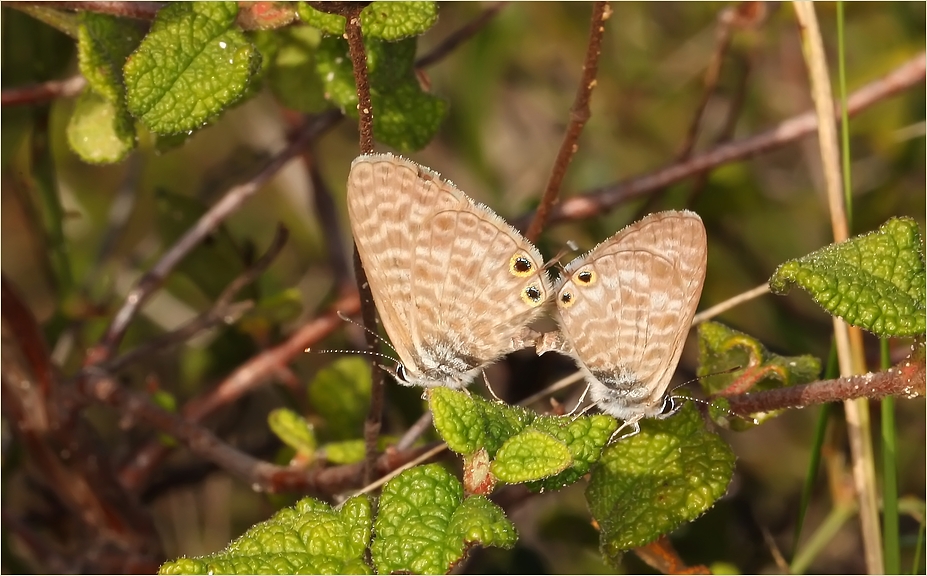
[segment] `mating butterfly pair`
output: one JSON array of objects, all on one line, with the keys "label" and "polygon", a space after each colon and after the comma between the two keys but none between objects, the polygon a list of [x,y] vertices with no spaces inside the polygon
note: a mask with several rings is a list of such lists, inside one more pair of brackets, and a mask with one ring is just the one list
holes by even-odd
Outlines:
[{"label": "mating butterfly pair", "polygon": [[[347,201],[353,234],[381,320],[400,360],[392,375],[403,385],[465,387],[483,367],[516,350],[535,345],[539,354],[552,350],[572,355],[584,373],[593,401],[604,411],[637,430],[638,419],[663,415],[673,402],[665,393],[677,365],[703,287],[707,257],[707,237],[700,217],[691,211],[669,211],[652,214],[632,224],[566,266],[556,286],[552,285],[537,248],[489,208],[477,203],[433,171],[388,153],[359,156],[352,164],[347,187]],[[527,326],[542,314],[550,297],[556,301],[559,331],[540,336]]]}]

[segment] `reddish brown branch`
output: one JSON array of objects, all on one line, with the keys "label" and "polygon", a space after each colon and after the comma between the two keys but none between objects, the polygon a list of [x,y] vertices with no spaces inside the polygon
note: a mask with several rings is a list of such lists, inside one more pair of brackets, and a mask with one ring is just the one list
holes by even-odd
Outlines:
[{"label": "reddish brown branch", "polygon": [[459,29],[449,35],[439,44],[432,49],[429,53],[422,56],[415,61],[415,67],[419,69],[426,68],[438,62],[455,50],[460,45],[474,36],[493,19],[496,15],[507,3],[503,2],[497,2],[484,9],[477,17]]},{"label": "reddish brown branch", "polygon": [[751,414],[791,408],[802,408],[824,403],[841,401],[858,398],[880,399],[889,396],[912,398],[925,395],[925,363],[923,358],[917,359],[909,358],[900,364],[885,371],[810,383],[801,385],[728,397],[731,412],[745,416]]},{"label": "reddish brown branch", "polygon": [[[356,86],[358,99],[360,150],[362,154],[372,153],[374,149],[373,131],[374,113],[371,98],[366,56],[360,19],[360,14],[366,4],[354,3],[345,5],[341,13],[346,18],[345,33],[349,49]],[[377,440],[380,434],[385,398],[385,375],[377,362],[371,364],[371,377],[372,381],[370,405],[364,426],[365,454],[365,467],[364,479],[367,484],[373,480],[377,458]],[[362,264],[356,243],[354,249],[354,261],[355,277],[360,297],[362,318],[365,329],[365,337],[370,351],[376,351],[380,339],[376,336],[378,321],[366,273]]]},{"label": "reddish brown branch", "polygon": [[[143,421],[183,443],[191,452],[214,463],[237,477],[257,491],[330,494],[361,486],[365,467],[363,463],[319,469],[279,466],[257,459],[234,448],[223,442],[208,430],[182,417],[155,406],[145,396],[120,385],[98,369],[91,369],[86,381],[86,390],[95,398],[114,407],[124,416]],[[429,448],[417,448],[402,453],[394,451],[386,453],[376,461],[375,470],[376,474],[385,474],[412,460]]]},{"label": "reddish brown branch", "polygon": [[[583,219],[599,215],[626,201],[652,192],[697,174],[780,147],[813,133],[817,130],[817,116],[812,110],[789,119],[768,131],[720,146],[686,160],[629,180],[591,190],[562,202],[551,214],[550,221],[555,222]],[[847,109],[850,116],[855,115],[876,103],[912,87],[921,85],[925,77],[925,55],[921,53],[885,76],[868,84],[849,96]],[[520,222],[528,220],[526,215]]]},{"label": "reddish brown branch", "polygon": [[304,126],[289,144],[272,158],[264,168],[249,181],[231,188],[220,201],[201,217],[193,227],[185,233],[137,283],[127,296],[123,305],[116,314],[100,342],[88,352],[85,362],[86,366],[98,364],[109,359],[117,348],[130,323],[141,307],[160,285],[179,262],[197,245],[220,225],[226,218],[237,210],[254,195],[312,140],[330,128],[342,115],[336,111],[330,111],[315,117]]},{"label": "reddish brown branch", "polygon": [[593,7],[587,50],[583,68],[583,72],[570,113],[570,121],[554,163],[550,177],[538,208],[525,236],[532,241],[536,240],[546,223],[550,211],[557,200],[566,171],[574,155],[578,149],[578,140],[586,123],[591,115],[589,105],[592,91],[595,86],[602,41],[605,29],[604,22],[611,16],[611,8],[607,2],[596,2]]},{"label": "reddish brown branch", "polygon": [[55,80],[42,83],[12,88],[4,88],[0,94],[0,106],[12,106],[38,104],[50,101],[59,98],[67,98],[77,96],[88,83],[83,76],[79,75],[63,80]]},{"label": "reddish brown branch", "polygon": [[[285,342],[254,357],[239,367],[215,388],[187,403],[182,412],[184,419],[189,422],[198,422],[222,407],[231,403],[268,382],[284,366],[295,356],[302,353],[344,324],[338,313],[355,314],[360,306],[356,293],[341,298],[332,305],[331,311],[307,324],[290,336]],[[135,491],[140,490],[152,471],[170,451],[161,442],[152,442],[136,452],[134,459],[119,472],[120,482],[129,489]]]}]

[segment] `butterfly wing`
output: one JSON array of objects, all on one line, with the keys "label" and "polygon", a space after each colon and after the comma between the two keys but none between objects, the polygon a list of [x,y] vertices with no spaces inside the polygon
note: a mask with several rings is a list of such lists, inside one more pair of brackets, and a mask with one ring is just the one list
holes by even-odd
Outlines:
[{"label": "butterfly wing", "polygon": [[428,216],[443,208],[457,205],[460,201],[458,192],[444,183],[438,175],[412,162],[390,154],[359,155],[352,164],[347,183],[347,204],[352,231],[382,323],[403,365],[411,372],[416,371],[420,361],[413,344],[410,330],[412,298],[411,265],[418,236]]},{"label": "butterfly wing", "polygon": [[703,286],[707,261],[707,238],[701,219],[695,213],[668,211],[651,215],[627,227],[566,267],[563,282],[556,293],[562,338],[592,378],[593,396],[604,410],[622,419],[634,419],[655,414],[677,365]]},{"label": "butterfly wing", "polygon": [[412,270],[414,319],[412,323],[414,344],[421,352],[430,368],[447,371],[442,375],[449,380],[468,381],[466,373],[492,362],[507,353],[525,346],[523,339],[527,325],[540,314],[551,290],[541,255],[531,243],[489,209],[465,197],[458,207],[437,212],[428,219],[417,242]]}]

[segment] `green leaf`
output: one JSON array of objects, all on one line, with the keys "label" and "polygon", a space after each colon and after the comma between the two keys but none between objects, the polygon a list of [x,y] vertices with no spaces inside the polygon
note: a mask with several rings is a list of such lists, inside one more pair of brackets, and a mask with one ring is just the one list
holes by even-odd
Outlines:
[{"label": "green leaf", "polygon": [[300,415],[290,409],[280,408],[272,411],[268,416],[268,423],[271,430],[277,436],[286,444],[302,454],[311,455],[316,450],[317,444],[313,426]]},{"label": "green leaf", "polygon": [[363,561],[371,530],[371,506],[366,496],[357,496],[347,500],[338,510],[311,498],[304,498],[293,507],[281,510],[268,520],[254,526],[222,551],[198,558],[183,558],[163,564],[158,573],[166,574],[371,574],[370,567]]},{"label": "green leaf", "polygon": [[437,20],[437,2],[409,1],[407,2],[374,2],[364,9],[361,14],[361,23],[364,36],[391,41],[421,35],[431,27]]},{"label": "green leaf", "polygon": [[492,474],[501,481],[513,484],[541,479],[560,473],[572,464],[571,452],[563,442],[546,433],[529,427],[506,441],[498,451],[491,465]]},{"label": "green leaf", "polygon": [[78,59],[80,70],[88,82],[72,113],[67,130],[68,141],[72,149],[86,162],[99,164],[119,162],[136,146],[136,134],[133,119],[126,108],[125,89],[122,68],[131,51],[135,49],[141,40],[142,34],[132,23],[111,16],[82,11],[79,18],[78,37]]},{"label": "green leaf", "polygon": [[427,391],[430,407],[433,414],[435,427],[452,451],[465,455],[472,454],[484,447],[492,458],[508,439],[524,429],[535,417],[534,413],[523,408],[485,400],[462,391],[453,390],[445,387],[435,387]]},{"label": "green leaf", "polygon": [[432,464],[409,469],[387,483],[380,499],[378,515],[374,527],[376,536],[371,547],[373,561],[378,573],[407,572],[422,574],[445,574],[462,558],[469,547],[476,544],[509,548],[514,546],[517,536],[515,529],[500,508],[482,496],[474,496],[464,499],[462,487],[457,479],[438,465]]},{"label": "green leaf", "polygon": [[366,360],[357,356],[338,359],[329,366],[319,371],[309,388],[309,402],[320,416],[325,419],[325,427],[326,437],[335,440],[357,438],[362,430],[368,407],[371,387],[370,368]]},{"label": "green leaf", "polygon": [[238,4],[231,2],[182,2],[169,4],[159,11],[150,32],[124,67],[129,111],[144,122],[154,133],[169,134],[191,131],[204,125],[226,108],[239,100],[246,92],[252,77],[260,68],[260,54],[235,25]]},{"label": "green leaf", "polygon": [[83,161],[94,164],[106,164],[122,161],[136,146],[136,132],[131,116],[122,108],[87,87],[80,95],[69,119],[67,129],[67,139],[70,147]]},{"label": "green leaf", "polygon": [[530,488],[537,490],[546,489],[559,489],[577,481],[589,472],[592,466],[600,459],[603,449],[619,425],[614,418],[601,414],[575,418],[566,416],[562,417],[540,416],[532,422],[531,428],[543,431],[560,440],[569,450],[572,461],[570,466],[557,475],[529,484]]},{"label": "green leaf", "polygon": [[600,527],[600,542],[604,554],[616,564],[622,551],[646,544],[703,514],[725,493],[733,472],[734,456],[727,444],[718,436],[707,431],[694,405],[688,402],[677,414],[664,420],[648,419],[641,421],[641,433],[618,441],[605,450],[599,463],[594,469],[586,494],[590,508]]},{"label": "green leaf", "polygon": [[328,107],[323,91],[322,82],[316,72],[316,54],[321,37],[317,29],[303,25],[289,27],[270,33],[261,33],[260,38],[271,38],[275,43],[272,51],[264,49],[268,42],[262,41],[258,43],[268,67],[267,74],[268,85],[279,101],[287,108],[306,113],[317,113]]},{"label": "green leaf", "polygon": [[[404,153],[423,148],[434,136],[447,113],[447,102],[422,90],[413,70],[416,39],[408,40],[394,43],[372,39],[365,41],[371,85],[371,99],[374,110],[374,136],[379,141],[394,147]],[[357,118],[357,94],[346,41],[340,38],[326,37],[319,44],[316,70],[323,84],[325,97],[337,105],[353,118]]]},{"label": "green leaf", "polygon": [[[361,27],[364,38],[375,38],[392,41],[420,35],[430,28],[437,21],[437,4],[433,2],[408,1],[410,2],[373,2],[361,11]],[[314,9],[305,2],[299,2],[297,11],[302,21],[321,30],[326,34],[339,37],[344,34],[345,17],[335,14],[331,14]]]},{"label": "green leaf", "polygon": [[927,329],[927,284],[922,243],[917,223],[911,218],[895,218],[888,221],[877,231],[825,247],[804,257],[784,263],[775,272],[769,282],[772,292],[780,294],[787,292],[793,283],[808,291],[817,303],[830,313],[843,319],[852,325],[865,329],[881,337],[923,335]]},{"label": "green leaf", "polygon": [[[716,322],[705,322],[698,326],[699,358],[699,367],[697,372],[701,386],[708,395],[730,396],[753,391],[760,391],[809,383],[818,379],[821,372],[821,361],[810,355],[787,357],[774,354],[753,337]],[[752,423],[742,419],[734,419],[730,421],[732,428],[741,430],[752,427]],[[723,416],[723,408],[717,406],[711,418],[720,424],[726,420]],[[782,411],[759,414],[759,422],[775,416]]]},{"label": "green leaf", "polygon": [[[363,439],[350,440],[326,443],[321,448],[323,458],[329,462],[336,464],[349,464],[359,462],[363,460],[365,456],[365,443]],[[377,449],[381,451],[398,442],[398,438],[391,435],[380,435],[377,440]]]}]

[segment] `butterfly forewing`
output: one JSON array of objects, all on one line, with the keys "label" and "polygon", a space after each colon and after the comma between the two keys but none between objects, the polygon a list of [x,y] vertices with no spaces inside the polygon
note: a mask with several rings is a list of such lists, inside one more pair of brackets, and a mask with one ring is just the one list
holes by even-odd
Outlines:
[{"label": "butterfly forewing", "polygon": [[623,418],[651,415],[657,410],[678,362],[703,286],[707,254],[707,240],[700,218],[692,212],[664,212],[651,215],[629,226],[565,268],[564,280],[557,293],[562,338],[566,341],[573,354],[596,381],[608,390],[593,388],[594,397],[614,399],[613,406],[602,405],[603,409]]},{"label": "butterfly forewing", "polygon": [[[386,154],[360,156],[354,161],[348,181],[347,199],[352,230],[381,320],[412,384],[427,385],[465,386],[474,370],[513,350],[513,335],[522,333],[539,308],[536,301],[526,302],[520,295],[532,281],[538,288],[530,294],[544,300],[551,291],[537,249],[489,209],[477,204],[435,173],[408,160]],[[518,263],[515,275],[511,271],[516,254],[531,264]]]}]

